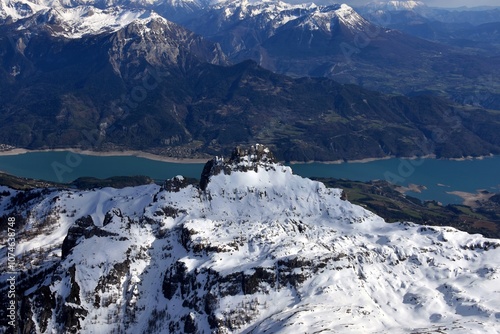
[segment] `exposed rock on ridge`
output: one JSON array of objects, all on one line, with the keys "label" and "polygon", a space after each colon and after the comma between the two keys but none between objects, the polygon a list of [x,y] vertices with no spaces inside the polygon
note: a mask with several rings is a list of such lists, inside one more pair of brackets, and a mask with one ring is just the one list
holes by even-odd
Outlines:
[{"label": "exposed rock on ridge", "polygon": [[200,189],[205,190],[211,176],[221,173],[228,175],[235,171],[245,172],[251,170],[258,172],[259,167],[265,170],[272,168],[274,169],[273,164],[278,164],[277,160],[269,149],[263,145],[257,144],[246,148],[239,146],[234,149],[229,158],[224,158],[216,157],[206,163],[203,169],[200,180]]}]

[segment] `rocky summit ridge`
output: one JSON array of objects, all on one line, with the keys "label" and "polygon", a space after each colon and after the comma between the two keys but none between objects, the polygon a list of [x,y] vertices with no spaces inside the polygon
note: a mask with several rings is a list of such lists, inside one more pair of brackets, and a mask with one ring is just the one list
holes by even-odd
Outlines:
[{"label": "rocky summit ridge", "polygon": [[[90,190],[38,189],[23,192],[0,186],[0,213],[2,227],[8,217],[15,217],[17,222],[16,246],[18,327],[21,333],[308,333],[316,332],[355,333],[496,333],[500,328],[500,302],[498,286],[500,278],[500,240],[465,233],[452,228],[420,226],[407,222],[389,224],[371,212],[342,199],[341,190],[327,188],[321,183],[294,175],[291,168],[275,162],[267,147],[256,145],[249,148],[237,148],[229,158],[214,158],[203,170],[208,179],[203,187],[178,176],[161,186],[153,184],[120,189],[108,188]],[[6,265],[6,248],[2,244],[0,251],[0,266]],[[0,316],[1,330],[8,329],[3,312]],[[8,286],[3,275],[0,292],[4,293]],[[6,310],[3,298],[0,313]]]},{"label": "rocky summit ridge", "polygon": [[240,146],[236,147],[232,152],[229,158],[220,157],[216,157],[208,161],[205,165],[201,174],[200,183],[200,189],[205,190],[211,177],[218,174],[223,173],[228,175],[235,171],[244,172],[252,170],[257,173],[260,167],[266,170],[272,169],[275,170],[275,165],[279,163],[269,148],[257,143],[247,148]]}]

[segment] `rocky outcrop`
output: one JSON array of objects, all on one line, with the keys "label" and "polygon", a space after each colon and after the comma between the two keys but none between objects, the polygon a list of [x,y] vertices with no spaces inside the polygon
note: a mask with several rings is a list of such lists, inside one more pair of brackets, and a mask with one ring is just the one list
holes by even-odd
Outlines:
[{"label": "rocky outcrop", "polygon": [[274,168],[273,165],[278,163],[278,161],[268,147],[260,144],[256,144],[248,147],[238,146],[232,152],[229,158],[216,157],[208,161],[205,165],[201,174],[200,181],[200,189],[205,190],[212,176],[222,173],[228,175],[232,172],[245,172],[251,170],[257,172],[259,168],[264,168],[264,170],[268,170],[270,168]]},{"label": "rocky outcrop", "polygon": [[171,192],[178,192],[182,189],[187,187],[190,183],[191,184],[190,180],[182,176],[177,176],[173,178],[172,179],[166,180],[162,188],[166,191]]},{"label": "rocky outcrop", "polygon": [[76,267],[74,265],[69,268],[68,272],[70,281],[69,282],[70,290],[68,295],[63,301],[59,300],[56,306],[56,315],[58,322],[62,324],[66,332],[74,334],[79,333],[82,327],[80,322],[88,315],[88,311],[81,306],[81,299],[80,297],[81,289],[75,276],[76,272]]},{"label": "rocky outcrop", "polygon": [[77,245],[81,238],[87,239],[96,236],[100,237],[117,236],[118,234],[104,230],[94,225],[94,221],[90,215],[88,216],[82,217],[76,220],[74,225],[69,229],[67,234],[63,242],[61,247],[62,251],[62,258],[65,259],[74,247]]}]

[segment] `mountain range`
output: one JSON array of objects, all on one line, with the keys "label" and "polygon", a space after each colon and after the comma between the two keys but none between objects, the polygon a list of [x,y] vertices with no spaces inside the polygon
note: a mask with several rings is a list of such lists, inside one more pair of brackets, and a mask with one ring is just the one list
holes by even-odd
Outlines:
[{"label": "mountain range", "polygon": [[[374,214],[347,201],[341,190],[326,188],[322,183],[295,176],[289,167],[278,164],[268,148],[258,145],[248,148],[236,148],[229,158],[217,157],[207,162],[197,185],[180,176],[167,181],[161,186],[155,184],[120,189],[108,188],[88,190],[41,188],[24,191],[1,187],[0,207],[2,227],[15,219],[17,247],[18,330],[24,333],[238,333],[281,333],[317,331],[379,333],[390,331],[396,333],[493,333],[497,331],[500,308],[498,293],[500,240],[464,233],[453,228],[421,226],[410,223],[388,223]],[[2,298],[0,327],[6,328],[6,301]],[[2,245],[0,261],[5,266],[7,247]],[[1,293],[9,289],[9,282],[2,276]]]},{"label": "mountain range", "polygon": [[[442,95],[460,103],[474,103],[488,108],[499,109],[496,79],[485,84],[485,78],[498,76],[500,69],[497,65],[498,53],[475,52],[467,43],[460,44],[461,36],[446,36],[446,31],[435,27],[441,25],[449,26],[462,24],[491,23],[500,21],[499,11],[494,9],[481,11],[454,11],[430,8],[416,1],[394,1],[373,3],[359,9],[366,19],[348,5],[319,6],[312,4],[290,4],[279,1],[132,1],[128,2],[78,1],[51,1],[23,2],[3,0],[0,6],[0,18],[4,23],[19,22],[25,28],[33,30],[48,23],[53,26],[52,34],[69,38],[77,38],[84,35],[108,32],[122,28],[134,20],[158,15],[183,26],[208,39],[220,44],[222,49],[233,63],[252,58],[262,66],[275,72],[295,76],[320,76],[332,78],[342,83],[352,83],[387,93],[418,94],[431,92],[435,95]],[[477,43],[479,48],[497,44],[490,38],[485,37]],[[424,20],[425,24],[416,26],[412,15]],[[478,86],[487,93],[488,99],[477,93]],[[484,17],[481,22],[475,17]],[[436,43],[445,40],[450,43]],[[444,34],[447,38],[437,38]]]},{"label": "mountain range", "polygon": [[[434,155],[438,157],[479,156],[500,153],[499,114],[476,106],[461,106],[440,97],[420,96],[409,97],[386,95],[347,84],[340,84],[328,78],[294,78],[270,72],[251,60],[231,65],[234,55],[226,54],[222,45],[211,41],[139,5],[131,10],[119,7],[113,24],[97,26],[90,25],[100,9],[90,15],[93,7],[52,4],[55,9],[43,9],[26,16],[0,26],[0,78],[1,103],[0,110],[0,142],[11,146],[34,149],[77,148],[108,151],[134,149],[175,157],[206,157],[212,154],[228,154],[235,144],[250,144],[257,141],[270,145],[280,159],[291,161],[312,161],[352,160],[370,157]],[[280,38],[295,40],[293,31],[301,27],[316,34],[337,38],[336,28],[348,25],[353,29],[361,22],[377,29],[345,5],[327,7],[286,5],[272,1],[240,7],[222,7],[225,3],[213,5],[212,10],[228,9],[228,17],[243,15],[240,25],[248,19],[258,20],[271,15],[273,6],[281,5],[302,15],[295,21],[283,16],[275,27],[277,33],[270,38],[269,50],[279,54]],[[66,16],[76,18],[64,11],[79,12],[80,24],[75,25]],[[400,46],[405,44],[405,37],[399,33],[385,32],[388,36],[399,36]],[[495,95],[478,95],[493,104],[497,102]],[[294,45],[295,51],[303,47],[303,54],[311,53],[305,44]],[[341,28],[342,33],[355,37],[356,30]],[[321,48],[315,46],[313,58],[321,55]],[[406,57],[404,62],[419,62],[423,60]],[[279,29],[293,26],[286,33]],[[424,46],[431,42],[417,40]],[[471,67],[470,73],[481,74]],[[293,61],[293,57],[278,55]],[[326,25],[328,16],[333,22]]]},{"label": "mountain range", "polygon": [[425,13],[427,7],[405,1],[384,3],[386,10],[364,11],[370,20],[366,19],[348,5],[317,6],[313,4],[292,5],[281,2],[270,1],[258,2],[235,1],[218,3],[195,13],[194,18],[175,21],[219,44],[231,60],[236,62],[251,58],[262,66],[275,72],[295,76],[318,76],[331,78],[342,83],[350,83],[388,93],[411,94],[430,93],[443,96],[460,103],[475,103],[489,108],[498,109],[498,92],[496,80],[491,80],[480,89],[487,91],[490,98],[480,98],[475,89],[489,76],[496,77],[500,72],[497,59],[499,55],[473,52],[470,48],[457,48],[431,40],[419,38],[395,29],[393,25],[401,13]]},{"label": "mountain range", "polygon": [[[147,177],[99,179],[81,178],[69,186],[6,177],[16,188],[0,185],[0,237],[0,266],[10,271],[0,277],[0,304],[0,333],[320,333],[495,333],[499,331],[500,308],[498,284],[500,277],[499,240],[443,226],[418,225],[405,220],[444,225],[444,218],[459,220],[452,225],[497,236],[498,195],[492,196],[481,212],[458,206],[439,209],[436,202],[421,203],[400,194],[380,200],[382,184],[375,183],[357,190],[343,191],[297,175],[277,161],[323,161],[412,156],[458,157],[500,154],[500,122],[499,65],[495,34],[495,9],[483,10],[483,18],[473,12],[437,10],[415,1],[393,1],[373,4],[356,10],[344,4],[323,6],[263,0],[212,1],[196,0],[0,0],[0,147],[38,149],[77,148],[96,151],[139,150],[165,156],[208,158],[198,181],[179,176],[157,185]],[[347,199],[356,196],[359,204],[384,211],[388,221]]]}]

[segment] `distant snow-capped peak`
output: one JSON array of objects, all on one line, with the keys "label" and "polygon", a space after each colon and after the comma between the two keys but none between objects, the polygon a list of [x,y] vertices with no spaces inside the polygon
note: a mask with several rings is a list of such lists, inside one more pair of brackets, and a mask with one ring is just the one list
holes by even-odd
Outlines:
[{"label": "distant snow-capped peak", "polygon": [[406,1],[379,1],[368,3],[365,7],[372,9],[389,10],[393,11],[408,10],[413,10],[419,8],[427,7],[424,2],[418,1],[413,1],[410,0]]},{"label": "distant snow-capped peak", "polygon": [[337,5],[317,8],[309,14],[305,16],[305,19],[298,26],[306,27],[310,30],[321,30],[327,32],[331,31],[337,21],[351,30],[363,29],[369,23],[362,17],[351,7],[345,4]]},{"label": "distant snow-capped peak", "polygon": [[38,12],[42,10],[46,10],[50,9],[50,7],[38,4],[30,1],[24,0],[0,0],[0,21],[8,19],[14,21],[27,17],[31,16]]},{"label": "distant snow-capped peak", "polygon": [[[21,26],[25,28],[42,23],[50,23],[48,16],[57,18],[51,22],[57,22],[61,27],[53,29],[53,34],[73,38],[78,38],[84,35],[113,31],[122,28],[135,20],[144,19],[154,16],[156,11],[161,10],[160,0],[131,0],[126,3],[113,0],[106,1],[102,0],[72,0],[68,1],[58,0],[0,0],[0,20],[7,22],[13,22],[24,20]],[[253,18],[258,19],[260,25],[274,30],[294,20],[302,21],[301,25],[308,29],[330,31],[338,19],[352,30],[366,25],[366,21],[348,5],[317,6],[313,3],[303,4],[292,4],[281,1],[267,0],[239,0],[235,1],[223,0],[206,1],[196,0],[170,0],[162,4],[174,8],[184,8],[186,11],[203,8],[208,11],[214,10],[220,14],[223,21],[229,22],[240,21]],[[159,14],[169,17],[167,12]]]},{"label": "distant snow-capped peak", "polygon": [[263,14],[267,14],[274,18],[284,11],[292,11],[296,9],[309,10],[317,7],[314,3],[306,4],[291,4],[283,1],[261,0],[256,1],[248,0],[238,0],[234,1],[230,0],[221,0],[219,1],[215,1],[211,4],[211,8],[218,10],[223,10],[226,18],[228,19],[233,18],[236,14],[238,19],[242,20],[246,18],[255,17]]},{"label": "distant snow-capped peak", "polygon": [[86,35],[94,35],[106,32],[112,32],[120,29],[135,21],[142,21],[146,22],[152,19],[164,19],[154,12],[138,9],[132,9],[130,10],[119,7],[114,7],[103,9],[87,6],[81,6],[73,8],[64,8],[41,10],[31,17],[26,18],[21,21],[18,29],[29,29],[39,27],[42,21],[46,28],[52,31],[52,35],[70,38],[80,38]]},{"label": "distant snow-capped peak", "polygon": [[[199,7],[203,5],[195,0],[129,0],[125,2],[118,0],[71,0],[67,1],[63,0],[0,0],[0,20],[9,23],[32,17],[45,15],[49,12],[59,17],[64,26],[62,34],[69,37],[76,38],[80,37],[85,34],[93,34],[108,30],[115,30],[128,24],[137,19],[142,19],[154,15],[154,9],[161,4],[165,6],[169,4],[176,7],[189,6]],[[46,21],[38,19],[37,24],[46,23]]]},{"label": "distant snow-capped peak", "polygon": [[[351,7],[345,4],[332,5],[326,6],[319,6],[313,3],[303,4],[292,4],[280,1],[250,1],[246,0],[232,1],[223,0],[214,4],[212,8],[222,14],[223,20],[227,22],[232,22],[248,20],[254,20],[263,27],[271,28],[273,31],[287,24],[289,24],[309,30],[320,30],[330,32],[333,27],[339,22],[351,29],[360,29],[369,23],[363,18]],[[270,30],[269,35],[273,34]]]}]

